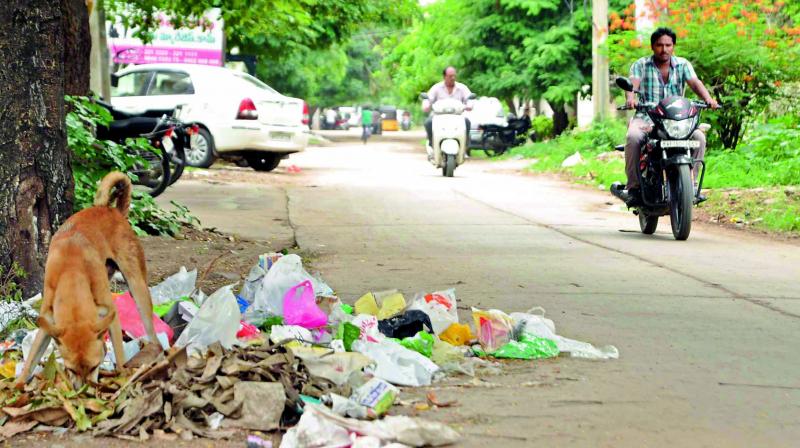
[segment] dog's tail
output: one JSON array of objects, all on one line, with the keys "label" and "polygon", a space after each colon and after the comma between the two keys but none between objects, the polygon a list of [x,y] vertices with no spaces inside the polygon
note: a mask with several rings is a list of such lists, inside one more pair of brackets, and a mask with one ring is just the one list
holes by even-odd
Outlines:
[{"label": "dog's tail", "polygon": [[115,171],[106,175],[101,181],[95,196],[94,203],[95,206],[103,206],[110,207],[115,200],[116,207],[123,216],[127,216],[131,202],[132,186],[130,179],[123,173]]}]

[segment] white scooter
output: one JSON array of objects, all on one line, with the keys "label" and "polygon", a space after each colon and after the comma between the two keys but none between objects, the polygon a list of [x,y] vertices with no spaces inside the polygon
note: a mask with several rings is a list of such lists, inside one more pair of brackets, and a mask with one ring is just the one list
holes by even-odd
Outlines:
[{"label": "white scooter", "polygon": [[[426,146],[429,159],[436,168],[442,168],[442,174],[446,177],[453,177],[454,171],[457,166],[463,164],[468,146],[466,125],[464,115],[465,105],[460,101],[448,98],[440,100],[433,104],[432,139]],[[428,100],[428,94],[422,93],[419,97],[424,100]],[[475,99],[475,95],[471,94],[468,99]]]}]

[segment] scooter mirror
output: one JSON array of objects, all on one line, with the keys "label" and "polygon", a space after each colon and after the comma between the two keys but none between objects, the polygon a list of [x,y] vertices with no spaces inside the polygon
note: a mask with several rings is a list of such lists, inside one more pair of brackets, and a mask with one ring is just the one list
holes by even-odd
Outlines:
[{"label": "scooter mirror", "polygon": [[419,97],[420,99],[425,100],[429,99],[428,94],[424,92],[419,95]]},{"label": "scooter mirror", "polygon": [[616,81],[616,85],[625,91],[632,92],[633,90],[633,85],[631,81],[626,77],[617,77],[615,83]]},{"label": "scooter mirror", "polygon": [[476,99],[477,97],[478,96],[474,93],[471,93],[468,97],[469,100]]}]

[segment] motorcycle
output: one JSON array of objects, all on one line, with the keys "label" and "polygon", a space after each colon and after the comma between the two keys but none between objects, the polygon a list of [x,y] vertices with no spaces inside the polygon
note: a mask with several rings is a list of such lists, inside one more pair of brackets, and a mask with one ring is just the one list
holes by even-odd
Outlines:
[{"label": "motorcycle", "polygon": [[[428,142],[426,149],[429,159],[434,166],[441,169],[444,177],[453,177],[455,168],[464,163],[468,144],[468,137],[464,115],[465,105],[460,101],[450,98],[445,98],[434,103],[432,109],[433,116],[432,129],[432,142]],[[428,101],[428,93],[421,93],[420,98]],[[476,94],[471,94],[468,99],[474,99]]]},{"label": "motorcycle", "polygon": [[[97,103],[105,108],[111,113],[113,120],[108,126],[97,126],[97,138],[116,142],[122,144],[126,139],[142,137],[147,139],[157,152],[144,149],[137,150],[137,154],[145,161],[144,165],[136,166],[133,172],[136,178],[133,184],[145,187],[145,191],[153,197],[160,195],[170,185],[174,184],[182,175],[185,165],[185,150],[188,146],[191,135],[199,131],[197,125],[184,123],[175,117],[172,111],[147,111],[140,114],[131,114],[116,109],[110,104],[98,100]],[[162,114],[159,119],[151,115]],[[180,112],[180,106],[175,110],[176,114]]]},{"label": "motorcycle", "polygon": [[[691,139],[692,134],[699,128],[705,132],[710,126],[699,123],[700,111],[709,107],[706,103],[694,101],[678,96],[670,96],[657,103],[648,103],[638,104],[635,109],[648,115],[654,124],[641,151],[638,173],[642,206],[635,207],[633,213],[638,216],[641,230],[643,234],[653,234],[657,228],[659,216],[670,215],[673,237],[677,240],[686,240],[691,232],[692,209],[699,201],[706,168],[704,161],[692,159],[691,150],[699,147],[700,142]],[[619,77],[616,81],[617,86],[626,91],[633,92],[633,86],[629,78]],[[693,192],[692,166],[699,164],[701,168],[697,190]],[[616,181],[611,187],[612,194],[621,199],[624,186]],[[618,145],[615,149],[624,152],[624,145]],[[629,110],[626,105],[617,110]]]},{"label": "motorcycle", "polygon": [[527,115],[523,115],[520,119],[510,115],[505,125],[493,124],[481,124],[479,127],[480,133],[470,139],[470,149],[478,149],[483,151],[490,157],[495,157],[504,154],[508,149],[524,144],[528,137],[535,142],[535,134],[531,132],[530,136],[527,134],[531,127],[531,120]]}]

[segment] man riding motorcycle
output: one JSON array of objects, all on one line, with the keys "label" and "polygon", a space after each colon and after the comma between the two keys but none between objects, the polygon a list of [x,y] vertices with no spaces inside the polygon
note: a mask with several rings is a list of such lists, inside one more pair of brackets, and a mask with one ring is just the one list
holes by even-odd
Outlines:
[{"label": "man riding motorcycle", "polygon": [[[431,111],[433,104],[440,100],[447,98],[455,99],[461,102],[465,105],[466,110],[472,110],[468,103],[469,97],[472,93],[466,85],[456,82],[456,68],[449,66],[443,70],[443,81],[433,85],[428,92],[428,99],[423,102],[423,111],[427,113]],[[426,130],[429,147],[433,140],[432,135],[433,115],[429,115],[424,124]],[[469,141],[469,135],[470,123],[469,119],[465,117],[467,136],[466,141]]]},{"label": "man riding motorcycle", "polygon": [[[688,60],[673,55],[677,36],[670,28],[658,28],[651,35],[652,56],[639,59],[630,68],[630,79],[633,85],[633,92],[626,92],[626,106],[633,109],[639,104],[634,92],[639,92],[643,103],[656,103],[669,96],[683,96],[685,84],[689,85],[695,93],[713,109],[717,109],[719,105],[710,95],[707,89],[694,72],[692,65]],[[627,182],[626,189],[620,192],[620,196],[628,207],[643,206],[637,173],[642,146],[646,143],[647,136],[653,125],[649,117],[642,112],[637,112],[629,123],[625,148],[625,158]],[[690,138],[700,142],[700,146],[692,153],[693,159],[700,161],[703,160],[706,143],[705,133],[697,129]],[[700,164],[696,163],[691,171],[695,178]],[[700,194],[699,200],[702,201],[706,198]]]}]

